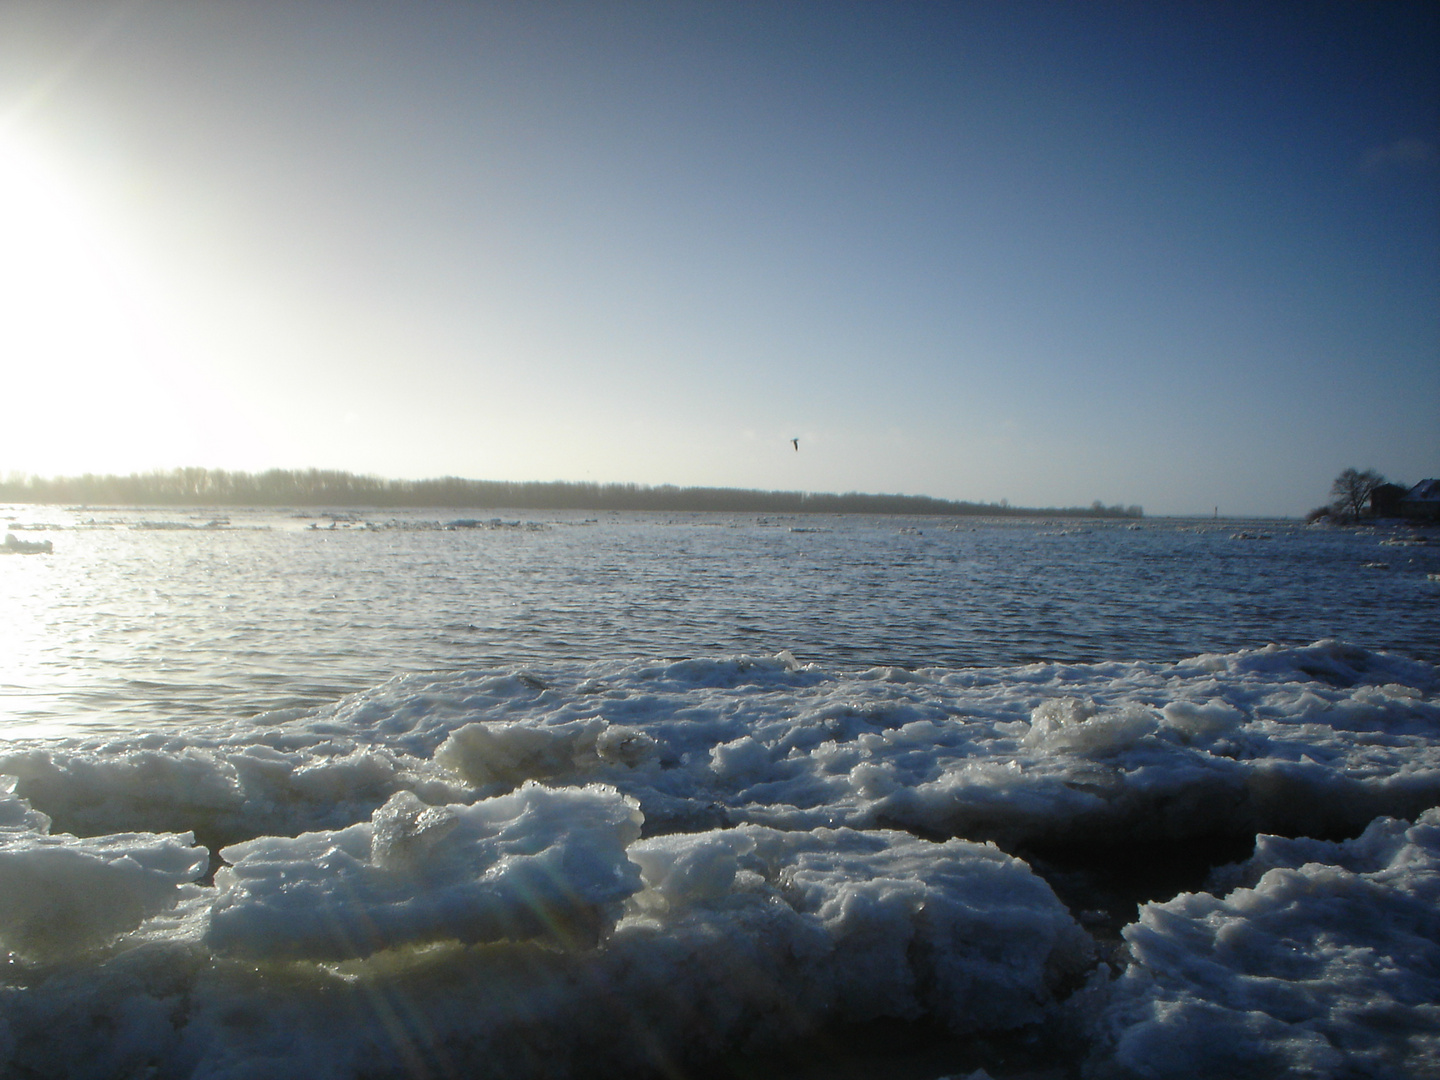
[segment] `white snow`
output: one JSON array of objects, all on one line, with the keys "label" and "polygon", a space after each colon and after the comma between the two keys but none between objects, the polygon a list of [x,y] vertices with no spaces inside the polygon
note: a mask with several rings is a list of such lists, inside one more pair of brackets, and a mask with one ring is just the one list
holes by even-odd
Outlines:
[{"label": "white snow", "polygon": [[206,850],[193,846],[192,836],[122,833],[90,838],[49,834],[49,820],[12,794],[14,781],[7,777],[0,787],[0,944],[25,961],[47,961],[81,955],[104,945],[179,902],[181,886],[200,877],[209,862]]},{"label": "white snow", "polygon": [[397,792],[367,821],[336,831],[305,833],[293,838],[263,837],[221,849],[226,865],[216,875],[217,895],[204,941],[217,953],[270,958],[349,959],[392,948],[436,941],[473,942],[541,939],[561,944],[592,943],[616,918],[621,904],[638,886],[639,872],[624,849],[639,837],[641,819],[634,802],[605,787],[551,790],[529,781],[514,793],[469,805],[426,806],[412,792]]},{"label": "white snow", "polygon": [[1221,895],[1194,892],[1143,907],[1139,920],[1124,930],[1134,961],[1120,981],[1106,1019],[1113,1057],[1109,1071],[1130,1077],[1212,1076],[1416,1077],[1440,1074],[1440,810],[1431,809],[1415,823],[1379,818],[1358,839],[1339,843],[1261,836],[1254,858],[1220,877],[1250,883]]},{"label": "white snow", "polygon": [[[11,745],[0,760],[0,943],[14,955],[0,993],[0,1074],[370,1077],[451,1071],[468,1076],[655,1075],[710,1056],[810,1035],[832,1022],[922,1018],[962,1034],[1070,1024],[1090,1042],[1095,1076],[1433,1075],[1440,1056],[1440,942],[1436,866],[1440,795],[1440,674],[1431,666],[1332,642],[1158,662],[836,673],[781,657],[562,665],[543,670],[405,676],[324,709],[135,736]],[[1217,873],[1207,891],[1156,897],[1117,942],[1094,944],[1044,880],[1012,852],[1102,842],[1117,851],[1263,833],[1249,862]],[[224,861],[211,883],[203,878],[212,850]]]}]

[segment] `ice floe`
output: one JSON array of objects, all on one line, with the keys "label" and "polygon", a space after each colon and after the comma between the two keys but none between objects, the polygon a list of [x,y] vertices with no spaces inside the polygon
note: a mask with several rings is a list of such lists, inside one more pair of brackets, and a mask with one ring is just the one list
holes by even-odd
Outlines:
[{"label": "ice floe", "polygon": [[[929,1023],[957,1038],[1023,1030],[1055,1034],[1094,1077],[1436,1075],[1440,1070],[1440,810],[1440,673],[1432,666],[1333,642],[1159,662],[835,673],[782,656],[563,665],[524,671],[408,675],[325,708],[111,739],[71,739],[7,747],[0,770],[0,942],[12,955],[0,993],[0,1073],[70,1076],[664,1076],[849,1024],[888,1019]],[[1147,861],[1176,852],[1194,880],[1176,893]],[[1216,839],[1254,854],[1204,878]],[[1124,904],[1104,881],[1117,865],[1142,884]]]},{"label": "ice floe", "polygon": [[1104,1073],[1151,1078],[1196,1076],[1261,1077],[1285,1076],[1403,1078],[1440,1075],[1440,810],[1431,809],[1414,824],[1385,817],[1373,822],[1359,838],[1340,843],[1261,836],[1254,857],[1217,877],[1246,884],[1226,891],[1187,893],[1167,902],[1144,905],[1138,921],[1124,929],[1133,961],[1119,981],[1105,1019]]}]

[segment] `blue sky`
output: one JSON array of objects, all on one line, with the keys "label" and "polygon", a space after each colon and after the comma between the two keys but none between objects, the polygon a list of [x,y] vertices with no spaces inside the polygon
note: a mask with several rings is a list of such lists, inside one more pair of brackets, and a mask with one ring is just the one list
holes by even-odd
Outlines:
[{"label": "blue sky", "polygon": [[1432,4],[774,3],[402,4],[258,2],[10,3],[0,8],[0,240],[0,359],[15,389],[0,437],[0,472],[127,471],[189,464],[248,469],[318,466],[404,477],[622,481],[836,491],[901,492],[1028,505],[1138,503],[1156,513],[1304,514],[1350,464],[1409,482],[1440,473],[1440,9]]}]

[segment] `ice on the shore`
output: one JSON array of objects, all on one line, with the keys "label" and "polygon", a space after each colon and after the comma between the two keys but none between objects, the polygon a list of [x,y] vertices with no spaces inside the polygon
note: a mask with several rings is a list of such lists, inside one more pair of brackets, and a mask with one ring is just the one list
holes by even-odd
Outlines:
[{"label": "ice on the shore", "polygon": [[[1045,882],[994,846],[958,840],[937,843],[894,832],[839,830],[782,831],[758,826],[641,839],[634,802],[605,787],[551,790],[531,782],[513,793],[467,805],[428,807],[407,793],[394,797],[367,822],[335,832],[261,838],[227,848],[213,887],[190,886],[184,904],[151,920],[126,951],[63,967],[41,967],[1,993],[10,1039],[0,1039],[0,1066],[67,1076],[121,1076],[155,1067],[162,1076],[411,1076],[417,1055],[433,1064],[461,1056],[467,1077],[650,1075],[715,1054],[809,1035],[828,1023],[890,1017],[938,1020],[958,1033],[1007,1029],[1042,1020],[1092,960],[1089,940]],[[66,882],[41,883],[35,901],[41,903]]]},{"label": "ice on the shore", "polygon": [[468,802],[513,790],[530,778],[554,787],[605,782],[637,800],[653,833],[753,822],[786,829],[899,827],[922,833],[994,840],[1010,848],[1114,836],[1121,841],[1173,842],[1205,834],[1356,834],[1378,815],[1411,818],[1440,801],[1440,679],[1432,666],[1330,642],[1202,657],[1174,664],[1035,665],[1008,669],[830,672],[786,658],[580,664],[541,672],[407,675],[318,711],[100,742],[70,741],[0,752],[0,772],[18,777],[18,791],[71,832],[192,831],[213,847],[261,836],[343,828],[365,819],[397,791],[409,790],[428,803]]},{"label": "ice on the shore", "polygon": [[1262,836],[1250,861],[1219,876],[1220,882],[1246,882],[1222,895],[1195,892],[1143,907],[1139,920],[1123,931],[1134,960],[1118,984],[1104,1023],[1106,1074],[1147,1078],[1209,1076],[1269,1078],[1274,1076],[1404,1078],[1440,1075],[1440,809],[1431,809],[1415,823],[1379,818],[1357,839],[1340,843]]},{"label": "ice on the shore", "polygon": [[[819,829],[795,832],[748,825],[696,834],[667,835],[639,841],[629,855],[640,866],[645,888],[635,896],[618,938],[677,936],[713,964],[735,962],[720,953],[763,945],[778,955],[753,958],[758,970],[768,970],[791,1008],[811,1026],[820,1018],[930,1017],[957,1031],[1004,1030],[1043,1019],[1056,986],[1092,963],[1090,942],[1048,886],[1027,865],[990,845],[954,840],[937,843],[894,832]],[[714,987],[695,987],[697,995],[713,996]],[[737,937],[759,938],[742,946]]]},{"label": "ice on the shore", "polygon": [[177,904],[181,886],[200,878],[208,863],[208,852],[194,846],[192,836],[124,833],[87,838],[49,834],[50,820],[13,795],[14,778],[0,778],[0,944],[24,961],[45,961],[85,954],[140,926],[147,919]]},{"label": "ice on the shore", "polygon": [[640,836],[640,818],[635,802],[605,787],[551,790],[530,781],[514,793],[469,805],[427,806],[410,792],[398,792],[367,821],[336,831],[305,833],[295,838],[263,837],[221,849],[226,865],[214,876],[217,892],[204,941],[217,953],[265,958],[346,960],[393,948],[435,941],[479,942],[543,940],[558,944],[592,943],[617,919],[622,902],[639,887],[638,868],[626,858],[626,847]]},{"label": "ice on the shore", "polygon": [[[115,739],[11,745],[1,756],[0,941],[15,956],[0,990],[0,1071],[67,1076],[397,1076],[424,1071],[478,1076],[663,1075],[678,1063],[810,1035],[830,1023],[891,1017],[936,1022],[959,1034],[1061,1025],[1091,1043],[1095,1076],[1223,1075],[1426,1075],[1440,1051],[1435,805],[1440,804],[1440,674],[1430,665],[1324,641],[1159,664],[1036,665],[1007,669],[834,672],[781,657],[572,665],[537,671],[406,676],[322,709]],[[1094,941],[1021,855],[1104,848],[1115,854],[1260,834],[1254,858],[1220,873],[1204,892],[1157,896],[1124,933],[1128,953]],[[205,880],[210,851],[224,863]]]}]

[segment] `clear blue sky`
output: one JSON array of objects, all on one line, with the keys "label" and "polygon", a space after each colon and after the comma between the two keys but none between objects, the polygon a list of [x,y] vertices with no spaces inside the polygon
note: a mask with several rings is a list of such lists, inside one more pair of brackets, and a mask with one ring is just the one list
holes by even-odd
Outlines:
[{"label": "clear blue sky", "polygon": [[1351,464],[1409,482],[1440,474],[1440,5],[1432,3],[383,3],[256,0],[55,4],[8,0],[0,9],[0,364],[10,389],[0,434],[0,472],[126,471],[188,464],[247,469],[318,466],[401,477],[622,481],[836,491],[902,492],[1030,505],[1138,503],[1155,513],[1301,514],[1326,500],[1331,478]]}]

